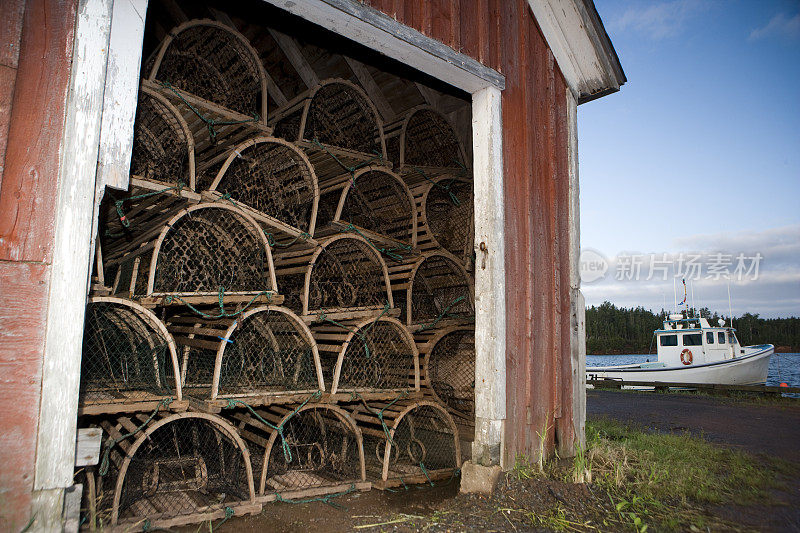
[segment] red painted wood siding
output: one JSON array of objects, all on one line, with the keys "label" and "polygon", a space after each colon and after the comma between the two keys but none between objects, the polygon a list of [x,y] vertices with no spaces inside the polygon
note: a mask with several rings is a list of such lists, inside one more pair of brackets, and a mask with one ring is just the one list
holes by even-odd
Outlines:
[{"label": "red painted wood siding", "polygon": [[20,531],[29,522],[41,388],[41,376],[54,229],[54,207],[56,202],[60,144],[62,139],[76,11],[76,0],[3,0],[0,18],[0,392],[0,531]]},{"label": "red painted wood siding", "polygon": [[511,465],[519,452],[534,458],[538,452],[539,436],[547,427],[546,440],[548,454],[558,444],[562,452],[572,449],[575,435],[572,418],[572,373],[570,356],[569,193],[566,84],[525,0],[364,0],[367,4],[506,75],[506,88],[502,96],[506,225],[506,276],[512,283],[507,291],[507,410],[505,457]]}]

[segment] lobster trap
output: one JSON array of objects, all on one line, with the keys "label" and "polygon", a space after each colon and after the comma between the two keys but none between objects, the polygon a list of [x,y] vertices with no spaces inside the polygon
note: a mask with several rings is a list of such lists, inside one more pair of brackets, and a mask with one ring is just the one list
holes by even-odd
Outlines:
[{"label": "lobster trap", "polygon": [[249,214],[270,232],[275,242],[284,246],[289,242],[308,242],[314,233],[319,197],[319,188],[313,168],[305,154],[291,143],[274,137],[257,137],[249,140],[233,148],[205,194],[210,199],[231,202]]},{"label": "lobster trap", "polygon": [[323,184],[323,190],[320,202],[320,235],[332,234],[338,231],[350,231],[359,233],[378,245],[384,254],[390,257],[398,258],[409,254],[416,245],[417,212],[413,196],[401,178],[388,169],[370,166],[359,169],[352,174],[344,174]]},{"label": "lobster trap", "polygon": [[194,138],[199,173],[226,157],[228,149],[254,135],[271,133],[267,124],[267,88],[266,75],[258,55],[245,36],[228,26],[212,20],[200,19],[186,22],[173,29],[162,42],[147,64],[149,73],[142,86],[158,92],[173,103],[189,126]]},{"label": "lobster trap", "polygon": [[472,184],[468,179],[446,176],[433,179],[416,187],[414,192],[419,210],[418,231],[418,247],[424,251],[443,249],[449,252],[469,267],[472,267],[474,235],[473,200]]},{"label": "lobster trap", "polygon": [[450,326],[434,330],[417,333],[415,337],[420,354],[422,370],[422,380],[427,392],[438,402],[446,406],[463,435],[469,439],[474,431],[475,409],[475,333],[474,326]]},{"label": "lobster trap", "polygon": [[325,239],[319,239],[320,245],[314,249],[298,246],[275,253],[275,276],[280,279],[281,289],[286,298],[285,305],[297,313],[309,323],[323,315],[335,319],[342,318],[375,317],[387,307],[392,308],[393,304],[386,265],[374,245],[362,236],[355,234],[338,234]]},{"label": "lobster trap", "polygon": [[366,481],[364,454],[361,432],[347,412],[335,405],[307,403],[281,406],[273,405],[267,408],[254,410],[238,410],[226,415],[236,423],[240,434],[249,443],[255,471],[261,473],[257,488],[257,501],[262,502],[298,498],[304,498],[360,490],[370,490],[371,484]]},{"label": "lobster trap", "polygon": [[273,114],[271,120],[274,127],[275,135],[296,143],[306,151],[313,165],[320,182],[354,170],[373,162],[386,162],[386,149],[382,124],[376,108],[361,88],[349,81],[342,79],[328,79],[297,97],[284,107]]},{"label": "lobster trap", "polygon": [[[164,224],[142,228],[142,235],[128,244],[128,251],[106,260],[106,275],[109,276],[109,266],[114,267],[113,293],[128,294],[147,304],[215,304],[262,301],[279,304],[270,247],[262,230],[250,216],[231,205],[216,203],[202,203],[183,209]],[[136,218],[131,218],[131,224],[141,224]]]},{"label": "lobster trap", "polygon": [[418,353],[412,334],[397,319],[385,316],[374,319],[346,321],[341,322],[327,319],[312,326],[313,334],[318,344],[323,371],[332,377],[330,394],[344,399],[351,399],[358,396],[366,398],[393,398],[400,394],[420,390],[419,360]]},{"label": "lobster trap", "polygon": [[186,122],[176,107],[171,104],[165,97],[144,85],[140,90],[135,121],[131,165],[131,172],[133,179],[152,184],[149,188],[184,187],[195,191],[195,152],[194,139]]},{"label": "lobster trap", "polygon": [[404,118],[386,125],[385,132],[388,157],[398,171],[410,184],[415,185],[427,177],[432,179],[445,174],[453,174],[465,177],[469,174],[467,167],[467,159],[463,145],[459,140],[454,127],[445,116],[430,106],[424,105],[411,110]]},{"label": "lobster trap", "polygon": [[166,528],[197,522],[220,519],[227,516],[259,513],[262,507],[255,499],[254,483],[249,450],[234,428],[221,417],[205,413],[187,412],[159,417],[142,415],[97,421],[107,438],[99,469],[86,472],[89,508],[94,511],[90,519],[93,524],[109,525],[114,529]]},{"label": "lobster trap", "polygon": [[456,426],[446,409],[434,402],[423,400],[396,399],[388,402],[363,402],[347,407],[363,433],[367,477],[374,487],[382,490],[396,486],[426,483],[434,484],[438,482],[447,483],[458,475],[461,464],[460,440]]},{"label": "lobster trap", "polygon": [[277,306],[259,306],[245,311],[236,317],[205,318],[193,313],[180,314],[170,318],[166,327],[172,332],[181,352],[182,381],[187,395],[206,401],[209,408],[226,407],[231,399],[238,399],[253,405],[292,401],[325,388],[317,346],[307,325],[288,309]]},{"label": "lobster trap", "polygon": [[176,346],[172,337],[163,324],[152,312],[129,300],[111,297],[91,297],[87,306],[85,315],[79,403],[81,414],[93,414],[151,410],[167,399],[175,399],[173,407],[182,402],[182,393]]},{"label": "lobster trap", "polygon": [[413,330],[425,330],[450,324],[474,321],[474,286],[471,276],[459,262],[447,252],[429,252],[415,262],[402,263],[388,266],[396,306],[402,310],[407,325]]}]

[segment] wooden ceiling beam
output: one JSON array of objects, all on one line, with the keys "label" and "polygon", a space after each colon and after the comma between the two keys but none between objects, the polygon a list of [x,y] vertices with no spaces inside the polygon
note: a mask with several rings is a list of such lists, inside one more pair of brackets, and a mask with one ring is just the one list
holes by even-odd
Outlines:
[{"label": "wooden ceiling beam", "polygon": [[438,105],[440,96],[436,91],[418,82],[414,82],[421,95],[428,105],[438,109]]},{"label": "wooden ceiling beam", "polygon": [[366,66],[362,63],[350,57],[344,56],[345,61],[353,72],[363,88],[378,110],[384,122],[388,122],[394,119],[395,113],[386,97],[385,97]]},{"label": "wooden ceiling beam", "polygon": [[292,37],[271,28],[268,30],[290,63],[309,89],[318,86],[320,81],[317,75],[305,58],[296,40]]}]

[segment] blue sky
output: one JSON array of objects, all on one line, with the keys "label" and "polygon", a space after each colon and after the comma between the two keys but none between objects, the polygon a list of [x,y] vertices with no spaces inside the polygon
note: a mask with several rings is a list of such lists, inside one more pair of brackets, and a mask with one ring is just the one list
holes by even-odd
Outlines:
[{"label": "blue sky", "polygon": [[[623,306],[639,305],[660,310],[665,299],[672,308],[673,297],[672,280],[616,280],[623,257],[642,255],[646,267],[648,254],[697,253],[707,268],[712,253],[731,255],[731,271],[739,254],[752,258],[761,253],[758,276],[732,280],[733,313],[754,312],[766,316],[800,316],[800,1],[774,0],[594,0],[629,80],[619,93],[579,106],[579,140],[581,195],[581,247],[592,249],[610,261],[606,278],[582,285],[589,305],[608,300]],[[727,280],[704,274],[692,282],[697,304],[727,311]]]}]

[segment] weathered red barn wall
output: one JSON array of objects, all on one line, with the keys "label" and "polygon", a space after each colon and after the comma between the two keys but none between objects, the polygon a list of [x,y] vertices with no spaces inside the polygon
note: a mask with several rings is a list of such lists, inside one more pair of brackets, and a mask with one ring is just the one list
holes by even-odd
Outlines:
[{"label": "weathered red barn wall", "polygon": [[546,427],[546,451],[551,452],[557,442],[562,452],[571,452],[575,435],[573,424],[570,351],[569,192],[566,84],[525,0],[368,0],[369,5],[503,73],[506,77],[506,88],[502,93],[506,231],[506,277],[514,282],[507,285],[507,382],[506,460],[511,465],[519,452],[535,457],[539,447],[539,436]]},{"label": "weathered red barn wall", "polygon": [[29,522],[41,387],[41,378],[54,227],[54,212],[59,165],[59,150],[62,136],[76,12],[76,0],[2,0],[0,18],[0,531],[19,531]]}]

